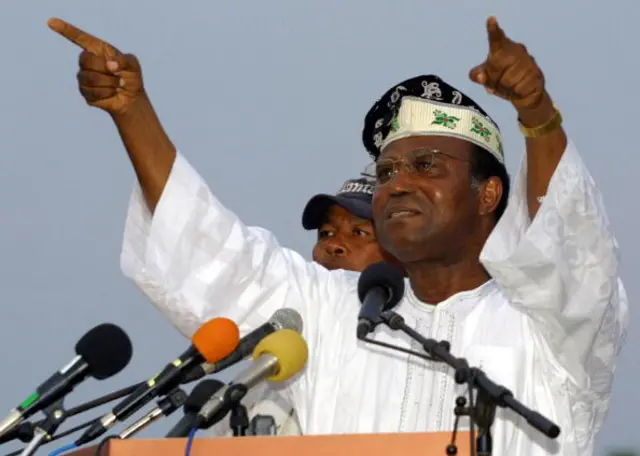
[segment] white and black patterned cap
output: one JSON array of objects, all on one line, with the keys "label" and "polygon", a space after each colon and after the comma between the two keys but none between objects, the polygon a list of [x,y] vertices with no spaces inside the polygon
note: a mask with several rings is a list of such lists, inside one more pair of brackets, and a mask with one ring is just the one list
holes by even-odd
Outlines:
[{"label": "white and black patterned cap", "polygon": [[365,176],[361,178],[346,180],[335,195],[325,194],[319,194],[312,197],[305,207],[302,217],[302,223],[304,228],[308,230],[312,230],[320,228],[325,221],[329,208],[333,205],[338,205],[352,214],[357,217],[369,220],[373,220],[372,209],[372,200],[375,187],[375,183],[369,178]]},{"label": "white and black patterned cap", "polygon": [[378,158],[382,150],[389,144],[396,140],[412,136],[427,136],[432,135],[456,137],[473,143],[487,151],[504,165],[504,158],[501,134],[497,125],[480,106],[467,96],[434,75],[424,75],[409,79],[392,87],[374,104],[365,117],[362,139],[365,147],[374,160]]}]

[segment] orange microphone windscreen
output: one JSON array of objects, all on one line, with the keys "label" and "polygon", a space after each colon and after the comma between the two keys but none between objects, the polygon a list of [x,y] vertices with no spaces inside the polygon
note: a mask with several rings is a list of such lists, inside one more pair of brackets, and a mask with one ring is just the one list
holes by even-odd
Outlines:
[{"label": "orange microphone windscreen", "polygon": [[203,325],[198,329],[192,337],[192,344],[204,358],[207,363],[215,363],[231,354],[236,349],[239,344],[240,335],[238,326],[232,320],[225,318],[214,318]]}]

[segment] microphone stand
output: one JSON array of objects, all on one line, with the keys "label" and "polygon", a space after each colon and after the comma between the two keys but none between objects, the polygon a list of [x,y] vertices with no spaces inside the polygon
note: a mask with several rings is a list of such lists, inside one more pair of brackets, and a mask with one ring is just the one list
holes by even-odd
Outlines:
[{"label": "microphone stand", "polygon": [[233,432],[233,437],[243,436],[247,436],[247,430],[250,424],[246,407],[240,402],[234,404],[231,410],[230,419],[230,426]]},{"label": "microphone stand", "polygon": [[34,428],[34,436],[26,447],[22,451],[19,456],[32,456],[46,440],[50,439],[60,425],[66,419],[67,415],[63,405],[64,397],[63,397],[43,409],[45,419]]},{"label": "microphone stand", "polygon": [[476,441],[476,451],[478,456],[490,456],[492,453],[492,443],[491,430],[495,417],[497,405],[493,399],[482,389],[477,389],[477,395],[475,399],[475,406],[471,409],[474,413],[474,421],[479,430],[479,434]]},{"label": "microphone stand", "polygon": [[247,409],[241,402],[248,392],[248,389],[246,385],[238,383],[239,384],[231,384],[225,393],[224,398],[226,405],[225,409],[231,411],[229,422],[234,437],[242,436],[246,436],[246,432],[249,427],[249,421]]},{"label": "microphone stand", "polygon": [[[116,391],[104,396],[79,405],[66,411],[66,419],[74,416],[131,394],[140,384],[136,384]],[[46,419],[33,423],[27,421],[16,427],[1,437],[0,438],[0,445],[15,439],[28,443],[33,439],[36,428],[44,423]],[[57,440],[75,432],[83,428],[90,426],[95,420],[85,423],[58,434],[49,439],[48,442]],[[13,456],[21,453],[20,451],[10,454]]]},{"label": "microphone stand", "polygon": [[[140,384],[136,384],[116,391],[112,393],[77,406],[65,411],[65,417],[59,424],[68,418],[113,401],[131,394]],[[0,442],[1,444],[16,438],[26,443],[30,443],[35,437],[37,429],[45,425],[47,418],[35,423],[25,422],[20,425],[20,428],[16,429],[6,436],[11,438]],[[44,443],[41,439],[41,445],[60,439],[91,425],[101,418],[97,418],[74,427],[58,434],[44,438]],[[16,456],[21,454],[23,450],[19,450],[8,454],[5,456]]]},{"label": "microphone stand", "polygon": [[[465,358],[457,358],[449,352],[450,345],[446,342],[441,342],[423,337],[418,332],[406,325],[404,318],[392,311],[388,311],[381,314],[382,321],[391,329],[401,331],[419,343],[427,354],[436,361],[444,362],[455,370],[454,378],[457,384],[469,384],[469,407],[465,409],[466,399],[462,397],[456,398],[456,422],[452,442],[447,448],[447,454],[451,455],[456,454],[455,439],[458,417],[468,415],[471,422],[471,448],[478,451],[478,456],[490,456],[492,448],[492,440],[490,430],[494,420],[497,407],[509,408],[526,420],[530,425],[548,437],[554,439],[560,434],[560,428],[555,424],[540,414],[528,408],[514,398],[512,392],[506,388],[493,382],[480,368],[470,367]],[[473,444],[474,422],[479,427],[480,433],[475,446]],[[474,404],[474,392],[475,390],[477,399]]]},{"label": "microphone stand", "polygon": [[475,440],[475,454],[478,456],[490,456],[492,452],[492,446],[491,427],[495,418],[497,404],[479,388],[476,395],[475,402],[473,396],[473,390],[469,390],[469,402],[471,405],[467,407],[467,400],[463,395],[456,398],[454,411],[455,419],[451,442],[447,447],[447,455],[453,455],[457,454],[456,439],[460,416],[468,416],[470,419],[470,447],[474,448],[473,444],[475,433],[475,425],[479,429],[478,436]]}]

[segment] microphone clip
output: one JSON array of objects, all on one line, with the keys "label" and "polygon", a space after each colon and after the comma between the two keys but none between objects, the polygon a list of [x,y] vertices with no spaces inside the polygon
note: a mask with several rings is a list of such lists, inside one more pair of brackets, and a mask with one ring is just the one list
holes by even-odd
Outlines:
[{"label": "microphone clip", "polygon": [[41,445],[47,441],[52,439],[53,435],[59,427],[67,418],[67,413],[64,407],[64,396],[42,409],[45,419],[36,424],[33,433],[33,437],[28,444],[20,454],[20,456],[30,456],[36,453],[36,452]]},{"label": "microphone clip", "polygon": [[247,410],[245,406],[239,401],[231,406],[231,410],[229,422],[231,428],[233,432],[234,437],[247,435],[247,431],[250,427],[250,423]]},{"label": "microphone clip", "polygon": [[157,405],[165,416],[169,415],[179,408],[183,406],[187,398],[187,394],[180,388],[177,388],[170,392],[164,397],[157,401]]},{"label": "microphone clip", "polygon": [[[198,421],[195,426],[201,429],[207,429],[224,419],[228,413],[232,411],[241,401],[245,397],[248,392],[248,388],[246,385],[239,383],[234,383],[229,385],[223,396],[223,402],[222,407],[207,420]],[[236,413],[242,413],[241,410]]]},{"label": "microphone clip", "polygon": [[[366,336],[361,338],[358,334],[358,338],[364,342],[408,354],[412,356],[418,357],[431,362],[443,362],[440,358],[434,357],[429,347],[421,343],[424,353],[421,353],[391,344],[375,340]],[[403,318],[392,310],[383,312],[374,322],[374,325],[377,326],[381,324],[384,324],[392,330],[403,330],[406,326]],[[450,350],[450,342],[443,340],[437,342],[438,347],[447,352]]]},{"label": "microphone clip", "polygon": [[241,436],[246,436],[250,425],[248,414],[246,407],[242,404],[242,400],[248,392],[248,389],[246,385],[238,383],[230,385],[224,396],[224,400],[230,410],[230,414],[229,423],[234,437]]},{"label": "microphone clip", "polygon": [[358,340],[367,340],[367,336],[375,330],[378,326],[384,322],[382,316],[377,317],[369,320],[358,321],[357,327],[356,336]]}]

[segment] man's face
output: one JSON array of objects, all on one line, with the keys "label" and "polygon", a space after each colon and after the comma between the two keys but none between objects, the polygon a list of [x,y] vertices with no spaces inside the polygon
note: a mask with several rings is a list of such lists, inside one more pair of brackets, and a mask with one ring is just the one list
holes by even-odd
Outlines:
[{"label": "man's face", "polygon": [[[386,148],[378,159],[376,175],[379,181],[373,201],[373,213],[379,242],[383,248],[404,263],[428,259],[437,260],[446,260],[447,256],[461,248],[477,228],[481,195],[471,184],[470,161],[473,147],[470,143],[454,138],[438,136],[416,136],[395,141]],[[435,150],[441,153],[429,153]]]},{"label": "man's face", "polygon": [[340,269],[361,272],[371,264],[383,261],[382,253],[378,243],[372,221],[356,217],[338,205],[332,205],[329,209],[326,222],[318,230],[318,239],[313,251],[313,260],[330,270]]}]

